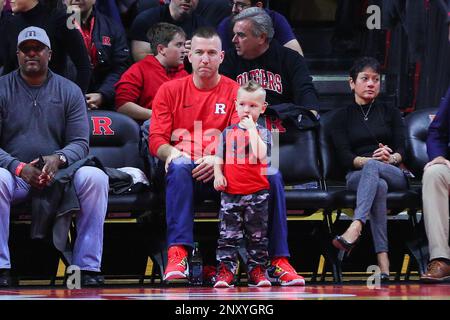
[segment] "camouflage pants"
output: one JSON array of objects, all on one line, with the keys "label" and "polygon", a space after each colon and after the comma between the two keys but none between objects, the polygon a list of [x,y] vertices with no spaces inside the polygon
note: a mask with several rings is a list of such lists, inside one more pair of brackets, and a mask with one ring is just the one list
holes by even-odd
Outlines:
[{"label": "camouflage pants", "polygon": [[245,234],[247,257],[248,255],[247,265],[248,271],[252,270],[255,266],[259,265],[266,266],[268,259],[268,239],[267,234],[268,224],[268,199],[269,195],[268,190],[263,190],[252,194],[246,195],[240,195],[228,194],[222,191],[221,198],[221,207],[219,215],[220,223],[220,232],[216,256],[217,261],[226,265],[228,269],[234,273],[236,272],[238,260],[238,248]]}]

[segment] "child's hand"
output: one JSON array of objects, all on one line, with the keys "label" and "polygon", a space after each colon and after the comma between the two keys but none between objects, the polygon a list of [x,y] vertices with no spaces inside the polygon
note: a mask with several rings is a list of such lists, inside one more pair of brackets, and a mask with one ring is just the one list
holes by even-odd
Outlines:
[{"label": "child's hand", "polygon": [[214,186],[215,190],[220,191],[224,191],[227,185],[227,181],[225,177],[222,174],[214,179]]},{"label": "child's hand", "polygon": [[242,127],[248,130],[257,128],[256,127],[256,124],[251,117],[252,116],[246,116],[240,120],[241,127]]}]

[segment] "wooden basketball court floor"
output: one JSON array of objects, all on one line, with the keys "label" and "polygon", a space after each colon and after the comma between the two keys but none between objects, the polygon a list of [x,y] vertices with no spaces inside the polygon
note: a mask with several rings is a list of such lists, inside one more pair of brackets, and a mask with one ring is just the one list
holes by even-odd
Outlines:
[{"label": "wooden basketball court floor", "polygon": [[240,301],[267,300],[280,301],[285,300],[289,301],[300,300],[450,300],[450,283],[442,284],[425,284],[415,281],[394,283],[373,288],[369,288],[366,284],[361,282],[357,283],[337,285],[331,284],[307,284],[303,287],[285,287],[275,286],[267,288],[252,288],[245,286],[223,289],[217,289],[210,287],[174,287],[139,285],[106,285],[101,288],[86,288],[70,290],[63,286],[28,286],[4,289],[0,289],[0,300],[157,300],[161,301],[182,300],[217,300]]}]

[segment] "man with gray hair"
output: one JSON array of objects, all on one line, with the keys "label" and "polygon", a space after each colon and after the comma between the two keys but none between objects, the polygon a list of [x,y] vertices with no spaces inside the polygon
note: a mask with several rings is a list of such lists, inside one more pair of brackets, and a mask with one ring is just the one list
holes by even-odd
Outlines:
[{"label": "man with gray hair", "polygon": [[222,41],[224,52],[234,47],[232,41],[232,19],[246,8],[257,7],[264,9],[271,18],[274,30],[274,38],[282,45],[298,52],[303,55],[302,49],[291,26],[286,18],[281,14],[268,8],[268,0],[230,0],[229,4],[231,8],[231,15],[223,19],[217,27],[217,31]]},{"label": "man with gray hair", "polygon": [[316,92],[304,58],[293,50],[283,46],[273,39],[274,31],[271,18],[264,10],[256,7],[252,7],[241,11],[233,20],[233,43],[236,50],[227,52],[225,59],[221,66],[220,73],[235,80],[241,85],[252,79],[259,83],[267,92],[267,101],[271,106],[283,103],[293,103],[311,110],[316,114],[319,106]]}]

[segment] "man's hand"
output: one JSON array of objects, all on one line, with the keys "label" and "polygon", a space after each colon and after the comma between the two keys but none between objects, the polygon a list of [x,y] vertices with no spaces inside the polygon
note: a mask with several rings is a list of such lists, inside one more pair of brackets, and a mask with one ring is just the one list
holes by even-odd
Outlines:
[{"label": "man's hand", "polygon": [[41,177],[44,182],[48,185],[52,179],[53,179],[61,164],[61,162],[58,155],[54,154],[54,155],[45,156],[43,157],[45,165],[44,166],[42,170],[42,175]]},{"label": "man's hand", "polygon": [[424,172],[425,171],[431,166],[437,164],[443,164],[450,168],[450,161],[443,157],[443,156],[439,156],[434,159],[426,164],[424,168]]},{"label": "man's hand", "polygon": [[381,144],[383,143],[379,143],[379,148],[374,151],[372,157],[374,159],[385,163],[389,163],[390,155],[394,151],[386,145]]},{"label": "man's hand", "polygon": [[40,160],[36,159],[31,162],[25,165],[22,170],[20,174],[20,176],[25,182],[29,184],[34,188],[39,189],[43,189],[46,184],[42,181],[41,180],[42,171],[36,167],[37,163]]},{"label": "man's hand", "polygon": [[101,93],[89,93],[85,95],[87,104],[89,109],[94,110],[99,109],[99,107],[101,107],[103,102],[103,98]]},{"label": "man's hand", "polygon": [[252,116],[246,116],[240,120],[240,126],[248,130],[254,129],[256,128],[256,124],[251,117]]},{"label": "man's hand", "polygon": [[165,164],[165,170],[166,174],[168,172],[168,168],[171,162],[175,159],[181,157],[185,157],[188,159],[190,159],[189,155],[185,153],[180,151],[177,149],[173,147],[172,149],[171,147],[171,151],[169,155],[166,159]]},{"label": "man's hand", "polygon": [[196,164],[199,164],[192,171],[192,177],[198,181],[201,181],[205,183],[208,182],[214,178],[214,165],[215,157],[213,156],[205,156],[195,161]]},{"label": "man's hand", "polygon": [[215,176],[214,182],[214,186],[215,190],[220,191],[224,191],[227,185],[227,181],[224,175],[220,175],[216,177]]}]

